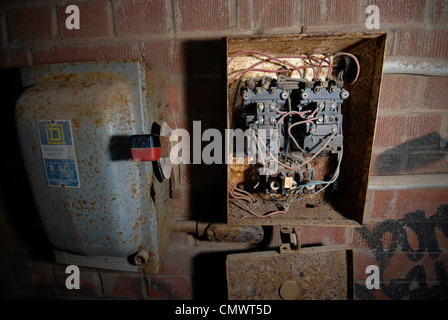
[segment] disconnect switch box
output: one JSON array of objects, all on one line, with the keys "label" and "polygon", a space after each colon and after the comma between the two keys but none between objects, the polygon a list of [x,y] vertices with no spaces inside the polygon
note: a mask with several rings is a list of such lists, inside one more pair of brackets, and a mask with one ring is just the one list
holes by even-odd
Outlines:
[{"label": "disconnect switch box", "polygon": [[16,119],[19,139],[25,165],[37,208],[48,237],[54,247],[56,262],[111,269],[142,271],[156,274],[162,256],[169,242],[169,217],[172,210],[169,194],[169,182],[157,179],[152,162],[132,162],[130,141],[133,135],[150,134],[154,124],[161,124],[165,116],[166,96],[164,81],[150,71],[139,61],[125,62],[74,63],[39,66],[22,70],[23,85],[27,88],[18,101],[16,107]]}]

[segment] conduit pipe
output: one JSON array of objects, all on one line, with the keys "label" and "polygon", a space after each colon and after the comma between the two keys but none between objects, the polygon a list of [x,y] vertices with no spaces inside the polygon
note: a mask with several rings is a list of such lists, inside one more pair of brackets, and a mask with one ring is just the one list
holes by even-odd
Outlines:
[{"label": "conduit pipe", "polygon": [[171,230],[173,232],[182,232],[195,234],[199,237],[203,238],[204,237],[211,241],[242,243],[258,243],[262,241],[264,236],[264,232],[262,226],[230,226],[224,223],[207,223],[189,220],[185,221],[181,221],[173,220]]},{"label": "conduit pipe", "polygon": [[424,57],[400,56],[387,56],[385,60],[383,71],[384,74],[409,74],[429,76],[448,76],[448,59],[443,59]]}]

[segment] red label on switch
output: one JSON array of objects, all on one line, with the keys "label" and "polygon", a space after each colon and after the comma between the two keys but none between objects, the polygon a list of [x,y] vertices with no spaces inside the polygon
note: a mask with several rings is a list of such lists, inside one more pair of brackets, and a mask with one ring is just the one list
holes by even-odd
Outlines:
[{"label": "red label on switch", "polygon": [[161,152],[161,148],[131,148],[131,152],[132,158],[135,161],[156,161],[160,159]]}]

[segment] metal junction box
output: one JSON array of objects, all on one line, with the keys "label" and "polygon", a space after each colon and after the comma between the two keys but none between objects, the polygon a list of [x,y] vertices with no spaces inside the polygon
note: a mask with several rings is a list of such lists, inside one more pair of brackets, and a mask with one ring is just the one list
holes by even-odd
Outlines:
[{"label": "metal junction box", "polygon": [[169,199],[169,181],[160,182],[156,177],[151,162],[133,162],[130,153],[130,136],[137,134],[149,134],[163,122],[166,111],[166,93],[164,81],[152,73],[139,61],[126,62],[82,63],[45,65],[22,70],[23,85],[27,88],[18,101],[16,107],[16,123],[23,157],[37,209],[49,239],[54,246],[57,262],[120,270],[143,270],[148,273],[157,273],[161,256],[169,243],[169,215],[172,211]]},{"label": "metal junction box", "polygon": [[[230,129],[253,129],[257,136],[250,135],[245,148],[256,156],[267,147],[279,153],[279,160],[283,162],[284,149],[291,149],[290,155],[299,154],[297,158],[308,159],[305,166],[295,171],[291,170],[292,162],[287,163],[286,169],[267,155],[256,163],[229,163],[227,167],[229,190],[236,187],[250,193],[257,200],[252,203],[237,200],[228,194],[227,222],[232,225],[339,226],[357,227],[362,225],[363,221],[377,112],[386,44],[386,33],[372,33],[277,35],[227,38],[227,118]],[[297,148],[291,139],[290,146],[285,142],[288,138],[287,122],[289,113],[297,117],[290,124]],[[323,192],[315,192],[326,185],[315,181],[330,181],[337,169],[339,177]],[[359,63],[357,81],[352,84],[348,73],[356,73],[355,60],[348,57],[356,57]],[[263,166],[268,167],[270,161],[280,168],[270,173],[260,173]],[[325,71],[330,57],[334,76],[326,78]],[[248,199],[248,195],[237,191],[240,200]],[[297,80],[295,69],[305,75]],[[285,214],[268,214],[280,211]],[[285,201],[293,198],[301,201]],[[304,186],[300,191],[297,185]],[[259,215],[251,214],[248,209]],[[291,124],[300,124],[294,128]],[[271,138],[266,140],[271,131]],[[322,147],[324,152],[318,153]]]}]

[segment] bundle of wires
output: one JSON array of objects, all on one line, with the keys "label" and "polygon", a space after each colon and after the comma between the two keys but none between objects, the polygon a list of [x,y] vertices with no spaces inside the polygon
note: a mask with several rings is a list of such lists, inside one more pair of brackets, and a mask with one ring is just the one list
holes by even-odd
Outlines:
[{"label": "bundle of wires", "polygon": [[[308,55],[270,55],[257,51],[250,50],[237,53],[228,60],[228,68],[236,58],[243,56],[250,56],[260,60],[246,69],[235,71],[228,81],[228,88],[233,84],[235,79],[239,78],[236,87],[232,103],[230,121],[232,120],[236,104],[237,93],[245,76],[250,72],[274,73],[282,77],[283,81],[289,82],[301,81],[306,82],[305,71],[311,69],[313,76],[313,80],[319,80],[323,69],[327,69],[325,79],[331,79],[333,71],[337,64],[332,63],[337,56],[347,56],[353,59],[357,67],[356,73],[354,79],[351,84],[356,82],[360,73],[360,66],[356,57],[350,53],[342,52],[337,52],[333,54],[325,54],[321,52],[312,52]],[[338,153],[338,163],[332,178],[328,181],[313,181],[295,188],[290,191],[286,200],[281,200],[277,199],[271,195],[275,200],[286,202],[292,202],[302,200],[323,191],[338,178],[343,152]],[[288,135],[296,147],[303,152],[293,135],[291,129],[296,126],[316,120],[314,116],[318,109],[316,108],[313,112],[307,111],[292,111],[290,106],[289,111],[276,111],[283,116],[277,122],[281,122],[288,117],[295,115],[300,116],[303,120],[290,124],[287,129]],[[258,142],[263,146],[269,156],[279,164],[290,170],[297,169],[309,163],[327,147],[330,142],[334,138],[334,134],[330,135],[328,139],[314,155],[306,160],[301,158],[293,157],[301,163],[289,166],[275,158],[255,132],[254,136],[257,148],[257,152],[262,153],[261,148]],[[251,203],[255,202],[254,197],[246,191],[236,188],[231,181],[229,172],[229,195],[239,203],[245,210],[254,215],[260,217],[267,217],[279,213],[287,213],[284,211],[275,211],[264,215],[255,213],[245,204],[241,200],[247,201]],[[325,186],[316,192],[303,197],[297,197],[297,194],[305,187],[313,186],[321,184]],[[286,59],[301,59],[305,65],[297,66],[284,60]],[[260,67],[264,63],[276,65],[280,68],[275,70]],[[265,165],[263,155],[261,156],[263,168]],[[342,79],[342,71],[336,78]],[[291,77],[294,73],[298,73],[299,77]],[[228,122],[228,128],[232,128],[233,124]]]},{"label": "bundle of wires", "polygon": [[256,202],[256,201],[251,194],[243,190],[236,187],[233,183],[230,177],[230,173],[229,172],[228,178],[229,182],[228,187],[229,195],[245,210],[251,214],[258,217],[262,218],[266,218],[276,214],[284,214],[288,212],[284,211],[274,211],[264,214],[259,214],[251,210],[246,204],[241,201],[242,200],[248,201],[250,203]]}]

